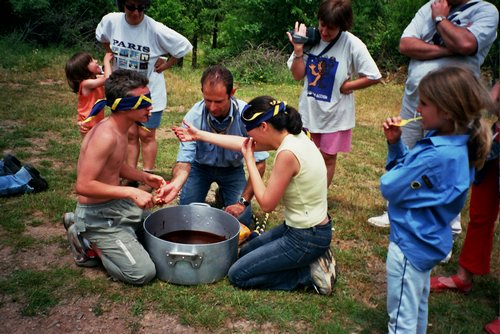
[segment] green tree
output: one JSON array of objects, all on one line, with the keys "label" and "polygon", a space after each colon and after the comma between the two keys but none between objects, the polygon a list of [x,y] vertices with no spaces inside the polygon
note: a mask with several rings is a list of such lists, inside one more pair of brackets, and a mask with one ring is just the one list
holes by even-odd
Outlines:
[{"label": "green tree", "polygon": [[220,23],[224,17],[222,0],[166,0],[159,2],[160,1],[153,2],[153,5],[149,12],[152,17],[186,36],[193,43],[192,67],[196,67],[198,59],[199,42],[212,38],[212,47],[217,47],[217,39]]},{"label": "green tree", "polygon": [[2,19],[4,14],[10,18],[6,20],[11,24],[3,30],[3,33],[14,33],[19,36],[19,40],[39,43],[43,45],[54,44],[62,44],[68,46],[82,44],[94,39],[94,34],[95,28],[102,16],[116,8],[113,0],[96,0],[90,3],[85,0],[75,0],[71,1],[59,0],[9,0],[8,5],[4,4],[8,12],[2,12]]}]

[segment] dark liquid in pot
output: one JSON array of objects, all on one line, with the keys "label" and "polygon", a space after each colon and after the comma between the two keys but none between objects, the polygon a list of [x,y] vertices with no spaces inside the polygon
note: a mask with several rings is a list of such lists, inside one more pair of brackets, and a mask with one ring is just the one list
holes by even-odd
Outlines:
[{"label": "dark liquid in pot", "polygon": [[160,239],[172,242],[186,244],[208,244],[215,243],[227,240],[224,236],[202,231],[186,230],[177,230],[159,236]]}]

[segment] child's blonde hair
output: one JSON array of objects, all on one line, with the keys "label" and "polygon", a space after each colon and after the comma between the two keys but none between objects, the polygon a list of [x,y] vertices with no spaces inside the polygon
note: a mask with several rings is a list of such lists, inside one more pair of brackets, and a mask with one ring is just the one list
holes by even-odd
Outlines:
[{"label": "child's blonde hair", "polygon": [[419,95],[426,98],[440,110],[450,115],[453,121],[453,134],[469,134],[470,138],[468,143],[469,153],[469,163],[478,169],[482,167],[484,163],[491,146],[491,132],[488,125],[482,118],[482,112],[492,108],[492,102],[488,92],[473,73],[470,70],[454,66],[450,66],[433,71],[426,75],[421,81],[419,85]]}]

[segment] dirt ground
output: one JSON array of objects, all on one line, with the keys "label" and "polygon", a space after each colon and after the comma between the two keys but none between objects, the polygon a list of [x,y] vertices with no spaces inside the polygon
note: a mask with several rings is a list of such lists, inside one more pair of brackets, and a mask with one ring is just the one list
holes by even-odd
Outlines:
[{"label": "dirt ground", "polygon": [[[0,317],[1,325],[0,333],[77,333],[131,333],[130,314],[129,308],[125,305],[113,304],[113,309],[105,309],[102,315],[98,317],[92,312],[90,305],[95,305],[98,297],[94,296],[83,298],[79,297],[68,300],[61,300],[58,305],[51,309],[47,315],[31,317],[22,317],[21,312],[21,305],[9,296],[1,295]],[[42,270],[55,266],[74,265],[70,253],[63,254],[59,245],[48,242],[58,236],[65,237],[65,231],[62,225],[56,226],[48,222],[39,226],[28,228],[26,234],[42,242],[47,240],[47,245],[42,248],[36,249],[29,252],[14,252],[7,247],[0,250],[0,270],[4,276],[15,270],[23,269]],[[165,315],[147,313],[139,320],[140,328],[136,328],[136,333],[199,333],[200,331],[192,328],[180,325],[178,319]],[[99,268],[86,268],[82,273],[92,278],[108,276],[104,270]],[[114,285],[122,283],[109,282]]]},{"label": "dirt ground", "polygon": [[[14,300],[12,296],[0,293],[0,333],[18,334],[37,333],[51,334],[62,333],[144,333],[152,334],[167,333],[179,334],[209,333],[201,328],[195,328],[181,324],[178,317],[147,311],[139,317],[131,318],[129,306],[113,302],[112,309],[103,304],[102,315],[96,316],[91,307],[99,303],[99,296],[79,297],[60,300],[58,304],[49,310],[48,314],[30,317],[22,316],[21,311],[22,305]],[[27,251],[14,251],[8,247],[0,247],[0,276],[6,276],[17,270],[37,270],[42,271],[52,267],[60,267],[65,265],[77,267],[74,263],[68,246],[67,251],[62,250],[59,244],[51,242],[55,238],[66,238],[66,232],[62,224],[54,225],[48,220],[36,227],[27,227],[25,234],[37,240],[45,246]],[[276,332],[270,324],[253,324],[247,321],[241,321],[229,323],[219,332],[230,332],[249,333],[258,329],[270,333]],[[82,274],[93,279],[100,277],[109,278],[103,267],[85,268]],[[213,186],[207,197],[208,204],[215,201]],[[172,136],[171,131],[167,130],[160,133],[159,137],[165,137]],[[110,284],[114,284],[118,290],[123,283],[109,280]],[[37,219],[43,221],[43,214],[35,215]]]},{"label": "dirt ground", "polygon": [[[111,309],[106,305],[102,305],[103,311],[101,315],[97,316],[93,313],[91,306],[99,303],[99,296],[79,297],[60,300],[58,304],[49,310],[48,314],[31,317],[21,316],[22,305],[14,300],[12,296],[0,294],[0,333],[18,334],[37,333],[49,334],[54,333],[146,333],[150,334],[161,333],[187,334],[196,333],[209,333],[202,329],[182,325],[177,317],[148,311],[138,317],[131,318],[129,306],[113,303]],[[48,242],[56,237],[66,237],[65,230],[62,225],[56,225],[46,222],[38,226],[26,228],[25,234],[41,241],[44,246],[30,251],[15,252],[7,247],[0,248],[0,270],[1,276],[6,276],[13,271],[21,269],[27,270],[45,270],[51,267],[68,265],[77,268],[72,259],[69,250],[64,252],[58,243]],[[221,328],[221,332],[238,332],[243,333],[255,331],[257,326],[247,321],[242,321],[228,324],[224,328]],[[109,277],[101,266],[96,268],[85,268],[82,274],[90,278]],[[264,330],[263,326],[268,327],[265,332],[270,333],[274,332],[272,326],[259,324],[258,331]],[[110,281],[110,284],[117,285],[117,289],[123,283]]]}]

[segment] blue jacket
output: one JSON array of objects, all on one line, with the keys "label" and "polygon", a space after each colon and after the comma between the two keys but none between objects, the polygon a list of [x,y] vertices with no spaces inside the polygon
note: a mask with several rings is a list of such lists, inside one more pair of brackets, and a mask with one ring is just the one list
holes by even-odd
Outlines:
[{"label": "blue jacket", "polygon": [[450,252],[453,243],[450,223],[461,211],[466,200],[468,190],[474,178],[474,168],[469,165],[467,143],[469,135],[435,136],[435,131],[430,131],[426,137],[419,141],[411,151],[400,142],[389,146],[386,169],[389,171],[381,177],[381,191],[383,195],[389,202],[388,212],[391,226],[389,239],[398,245],[405,256],[416,269],[423,271],[429,270],[443,259]]}]

